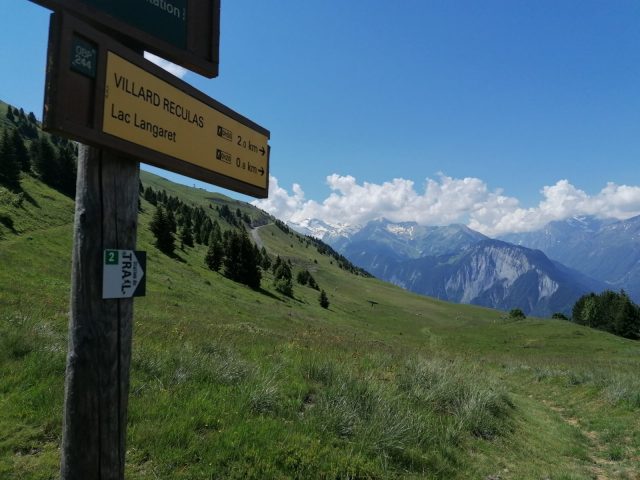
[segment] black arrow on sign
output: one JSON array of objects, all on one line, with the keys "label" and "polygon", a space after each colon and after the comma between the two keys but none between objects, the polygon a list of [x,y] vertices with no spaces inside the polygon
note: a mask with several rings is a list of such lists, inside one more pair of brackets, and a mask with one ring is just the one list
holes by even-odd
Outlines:
[{"label": "black arrow on sign", "polygon": [[262,166],[259,170],[259,171],[262,177],[263,176],[264,176],[265,171],[263,167]]},{"label": "black arrow on sign", "polygon": [[263,157],[265,155],[266,151],[263,146],[262,148],[261,146],[260,151]]}]

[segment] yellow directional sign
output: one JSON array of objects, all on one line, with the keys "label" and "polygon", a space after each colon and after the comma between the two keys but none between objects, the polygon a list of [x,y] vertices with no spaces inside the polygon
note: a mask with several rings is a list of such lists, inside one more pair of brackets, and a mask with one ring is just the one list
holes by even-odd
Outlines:
[{"label": "yellow directional sign", "polygon": [[108,52],[106,64],[106,75],[102,131],[113,136],[260,188],[268,188],[268,137],[256,129],[251,128],[221,111],[217,110],[112,52]]}]

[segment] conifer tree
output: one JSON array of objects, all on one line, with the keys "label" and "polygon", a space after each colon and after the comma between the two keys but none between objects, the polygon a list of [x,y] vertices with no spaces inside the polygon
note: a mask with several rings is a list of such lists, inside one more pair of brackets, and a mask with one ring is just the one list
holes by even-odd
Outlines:
[{"label": "conifer tree", "polygon": [[326,293],[324,289],[322,289],[319,298],[319,303],[322,308],[328,309],[328,308],[330,304]]},{"label": "conifer tree", "polygon": [[53,186],[59,189],[61,192],[70,197],[75,197],[77,170],[77,166],[75,157],[72,150],[65,146],[61,148],[58,153],[57,160],[58,178]]},{"label": "conifer tree", "polygon": [[205,258],[205,262],[210,269],[214,271],[219,271],[222,265],[223,260],[224,256],[224,248],[220,236],[216,236],[212,233],[210,237],[209,243],[209,247],[207,251]]},{"label": "conifer tree", "polygon": [[167,206],[166,211],[167,220],[169,227],[170,231],[175,234],[177,233],[177,224],[174,213],[173,214],[173,209]]},{"label": "conifer tree", "polygon": [[207,245],[209,244],[209,241],[212,230],[212,223],[209,217],[205,217],[207,218],[203,221],[197,234],[196,242],[200,244]]},{"label": "conifer tree", "polygon": [[13,123],[15,119],[13,112],[13,110],[11,106],[8,106],[6,114],[7,121],[8,120]]},{"label": "conifer tree", "polygon": [[276,272],[282,263],[282,261],[279,255],[277,255],[275,260],[272,265],[272,271],[275,276]]},{"label": "conifer tree", "polygon": [[292,297],[293,295],[293,291],[292,274],[291,269],[288,263],[281,260],[274,272],[274,285],[276,290],[285,295]]},{"label": "conifer tree", "polygon": [[296,277],[297,282],[302,285],[307,285],[310,273],[306,270],[299,271]]},{"label": "conifer tree", "polygon": [[30,152],[31,162],[37,174],[43,182],[51,186],[55,185],[59,177],[58,166],[54,148],[50,142],[44,135],[32,141]]},{"label": "conifer tree", "polygon": [[242,229],[239,238],[242,246],[241,250],[242,254],[242,263],[241,282],[254,289],[259,289],[262,275],[260,267],[259,251],[249,238],[246,230]]},{"label": "conifer tree", "polygon": [[223,238],[224,244],[224,276],[237,282],[240,277],[239,271],[240,269],[240,263],[241,259],[240,246],[235,232],[229,230],[224,232]]},{"label": "conifer tree", "polygon": [[157,197],[155,192],[151,187],[147,187],[145,190],[144,195],[145,200],[146,200],[150,203],[155,206],[157,205]]},{"label": "conifer tree", "polygon": [[194,242],[192,232],[191,223],[187,220],[183,225],[180,234],[180,239],[183,244],[190,247],[194,247]]},{"label": "conifer tree", "polygon": [[209,240],[210,243],[214,241],[219,243],[222,242],[222,232],[219,224],[217,220],[214,220],[212,224]]},{"label": "conifer tree", "polygon": [[12,142],[6,129],[4,131],[0,140],[0,184],[14,190],[20,190],[20,166],[16,157]]},{"label": "conifer tree", "polygon": [[168,224],[165,212],[162,206],[158,206],[150,224],[150,228],[156,240],[155,244],[158,249],[168,255],[173,255],[175,248],[175,241]]},{"label": "conifer tree", "polygon": [[574,305],[572,312],[572,322],[603,330],[629,339],[640,339],[640,307],[631,301],[625,291],[618,293],[608,290],[599,294],[591,293],[580,298]]},{"label": "conifer tree", "polygon": [[31,168],[31,162],[30,158],[29,153],[20,134],[17,129],[13,129],[12,138],[11,138],[16,158],[20,165],[22,171],[26,172],[30,172]]},{"label": "conifer tree", "polygon": [[260,251],[261,255],[261,267],[264,271],[268,271],[271,267],[271,259],[265,247],[263,246]]},{"label": "conifer tree", "polygon": [[247,285],[255,289],[260,288],[261,274],[260,268],[254,254],[254,248],[252,243],[249,239],[246,230],[240,232],[230,231],[226,231],[224,235],[224,275],[230,279]]}]

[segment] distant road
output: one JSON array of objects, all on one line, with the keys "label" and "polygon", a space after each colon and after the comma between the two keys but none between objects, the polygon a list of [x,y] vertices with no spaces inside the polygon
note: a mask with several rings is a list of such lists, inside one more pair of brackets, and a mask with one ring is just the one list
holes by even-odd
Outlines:
[{"label": "distant road", "polygon": [[258,230],[267,225],[264,225],[251,229],[251,235],[255,243],[260,249],[264,247],[264,244],[259,234]]}]

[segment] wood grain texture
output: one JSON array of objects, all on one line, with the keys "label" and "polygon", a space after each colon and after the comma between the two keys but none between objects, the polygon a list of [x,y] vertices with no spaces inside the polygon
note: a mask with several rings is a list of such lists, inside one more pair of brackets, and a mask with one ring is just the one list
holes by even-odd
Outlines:
[{"label": "wood grain texture", "polygon": [[135,249],[137,229],[139,174],[139,162],[105,150],[81,145],[79,154],[73,253],[71,306],[64,406],[61,475],[64,480],[107,480],[124,478],[125,447],[132,332],[133,299],[102,299],[102,275],[103,253],[105,249]]}]

